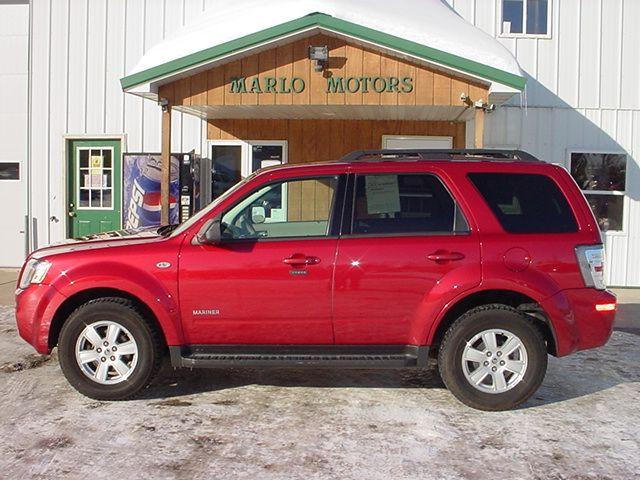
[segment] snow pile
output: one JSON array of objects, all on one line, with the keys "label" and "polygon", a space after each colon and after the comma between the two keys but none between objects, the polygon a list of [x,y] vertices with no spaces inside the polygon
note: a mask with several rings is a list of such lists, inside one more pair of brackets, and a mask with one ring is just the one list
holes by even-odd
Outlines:
[{"label": "snow pile", "polygon": [[442,0],[399,0],[392,2],[385,0],[265,0],[241,0],[236,2],[220,3],[213,10],[205,12],[197,21],[185,26],[159,44],[149,50],[129,74],[134,74],[202,50],[314,13],[318,12],[453,54],[518,75],[523,75],[519,65],[510,52],[491,36],[467,22]]}]

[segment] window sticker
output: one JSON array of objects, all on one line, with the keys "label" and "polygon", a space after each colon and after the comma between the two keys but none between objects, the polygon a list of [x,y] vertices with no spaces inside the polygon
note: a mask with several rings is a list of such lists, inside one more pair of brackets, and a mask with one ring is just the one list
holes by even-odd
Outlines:
[{"label": "window sticker", "polygon": [[398,182],[398,177],[395,175],[370,175],[365,177],[366,187],[367,210],[368,214],[395,213],[401,211],[400,196]]},{"label": "window sticker", "polygon": [[102,169],[102,161],[103,159],[101,155],[92,155],[91,158],[91,168],[94,169]]}]

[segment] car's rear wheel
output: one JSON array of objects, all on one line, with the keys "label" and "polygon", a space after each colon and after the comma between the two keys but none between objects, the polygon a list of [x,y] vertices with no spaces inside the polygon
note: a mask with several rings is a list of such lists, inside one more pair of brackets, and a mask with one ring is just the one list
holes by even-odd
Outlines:
[{"label": "car's rear wheel", "polygon": [[467,405],[477,409],[495,411],[511,409],[524,402],[538,389],[544,378],[547,366],[547,351],[543,337],[536,325],[524,314],[508,306],[495,304],[478,307],[469,311],[456,320],[446,333],[441,345],[438,359],[439,369],[444,383],[454,396]]},{"label": "car's rear wheel", "polygon": [[60,333],[58,348],[60,365],[65,376],[72,386],[85,395],[98,400],[119,400],[131,398],[137,394],[149,384],[161,366],[162,346],[160,335],[146,320],[129,300],[114,297],[92,300],[77,308],[65,323]]}]

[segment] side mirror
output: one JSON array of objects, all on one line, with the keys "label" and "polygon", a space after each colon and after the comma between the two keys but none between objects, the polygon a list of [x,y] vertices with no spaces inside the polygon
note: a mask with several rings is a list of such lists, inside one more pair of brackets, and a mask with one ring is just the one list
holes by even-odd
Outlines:
[{"label": "side mirror", "polygon": [[215,244],[220,243],[222,239],[221,224],[221,219],[218,217],[208,222],[207,222],[197,236],[198,243],[203,244]]},{"label": "side mirror", "polygon": [[266,212],[264,207],[262,206],[254,206],[251,210],[251,219],[253,224],[261,224],[265,222],[266,218]]}]

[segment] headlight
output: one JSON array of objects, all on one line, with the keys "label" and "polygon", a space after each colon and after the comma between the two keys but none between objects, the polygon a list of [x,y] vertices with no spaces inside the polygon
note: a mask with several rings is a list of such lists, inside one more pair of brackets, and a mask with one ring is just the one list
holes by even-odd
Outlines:
[{"label": "headlight", "polygon": [[34,259],[30,259],[27,263],[24,269],[18,285],[18,289],[26,289],[31,284],[39,284],[43,282],[51,266],[50,262],[44,260]]}]

